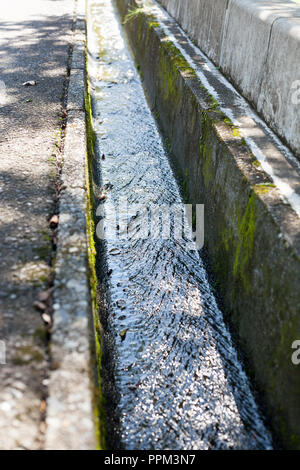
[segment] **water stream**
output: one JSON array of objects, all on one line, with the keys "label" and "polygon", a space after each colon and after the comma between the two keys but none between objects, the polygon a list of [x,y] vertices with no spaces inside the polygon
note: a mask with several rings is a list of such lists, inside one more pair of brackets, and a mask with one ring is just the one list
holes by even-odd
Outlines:
[{"label": "water stream", "polygon": [[[138,230],[135,218],[130,217],[129,236],[109,237],[105,243],[105,263],[108,274],[105,279],[105,294],[107,305],[107,333],[111,340],[114,385],[118,399],[113,412],[118,418],[119,446],[126,449],[267,449],[272,447],[272,442],[254,398],[250,385],[210,285],[204,264],[198,251],[190,249],[191,240],[170,238],[137,237]],[[88,48],[90,56],[89,71],[94,103],[94,127],[98,139],[99,160],[103,189],[98,188],[101,207],[107,215],[114,207],[119,207],[119,218],[115,228],[119,230],[127,215],[120,201],[126,199],[130,205],[139,204],[144,206],[183,204],[179,188],[170,165],[168,155],[146,100],[141,81],[127,47],[111,0],[90,0]]]}]

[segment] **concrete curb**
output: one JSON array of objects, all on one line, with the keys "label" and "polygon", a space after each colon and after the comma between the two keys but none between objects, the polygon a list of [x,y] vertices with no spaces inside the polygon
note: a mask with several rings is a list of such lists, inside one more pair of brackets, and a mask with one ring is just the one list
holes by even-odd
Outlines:
[{"label": "concrete curb", "polygon": [[[238,334],[241,346],[248,356],[250,364],[249,371],[263,392],[274,427],[286,447],[300,448],[300,436],[299,432],[300,410],[299,402],[300,378],[298,369],[291,361],[292,352],[291,345],[300,336],[300,321],[298,312],[300,300],[298,285],[300,270],[300,219],[289,204],[284,200],[270,178],[255,159],[245,140],[210,93],[212,89],[205,81],[201,82],[191,65],[175,45],[172,39],[186,45],[186,41],[175,24],[173,30],[168,19],[169,32],[164,31],[162,16],[155,16],[155,9],[138,9],[126,23],[125,27],[148,93],[150,102],[166,137],[168,145],[189,202],[205,204],[205,244],[226,310]],[[135,0],[116,0],[122,20],[130,10],[137,7]],[[266,150],[270,145],[269,136],[264,136]],[[219,77],[215,74],[212,78],[216,83]],[[222,83],[218,83],[218,89],[222,90]]]},{"label": "concrete curb", "polygon": [[96,445],[93,403],[94,386],[92,369],[91,346],[94,340],[91,326],[93,322],[89,284],[88,247],[86,228],[86,130],[84,101],[85,87],[85,0],[77,0],[77,18],[75,29],[67,108],[68,113],[64,154],[64,164],[62,172],[63,188],[60,200],[60,215],[56,264],[55,268],[54,323],[52,332],[51,351],[52,369],[49,382],[47,406],[47,426],[45,442],[45,449],[72,450],[96,449]]},{"label": "concrete curb", "polygon": [[158,0],[176,20],[201,49],[231,80],[241,92],[255,107],[272,128],[292,149],[300,159],[300,112],[299,99],[300,25],[300,5],[289,1],[275,0],[193,0]]}]

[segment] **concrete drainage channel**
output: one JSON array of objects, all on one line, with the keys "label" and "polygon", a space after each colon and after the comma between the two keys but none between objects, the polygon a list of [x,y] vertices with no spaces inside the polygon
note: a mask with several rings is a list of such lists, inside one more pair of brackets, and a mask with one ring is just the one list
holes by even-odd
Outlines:
[{"label": "concrete drainage channel", "polygon": [[[106,380],[111,387],[106,395],[113,416],[112,429],[108,420],[108,436],[115,432],[115,440],[109,445],[128,449],[175,448],[199,449],[220,448],[271,448],[271,438],[264,425],[246,378],[208,282],[203,262],[197,253],[191,252],[169,240],[162,242],[127,240],[107,240],[103,248],[99,242],[99,277],[101,284],[101,315],[105,332],[104,352],[110,363],[104,362],[104,369],[113,368],[113,376],[106,372]],[[133,204],[139,203],[146,206],[152,203],[169,204],[182,201],[170,167],[165,149],[145,100],[140,80],[121,36],[111,1],[90,2],[88,25],[89,74],[92,92],[94,130],[97,136],[94,178],[95,194],[108,213],[110,206],[116,204],[119,197],[125,197]],[[128,29],[139,42],[144,61],[137,59],[144,78],[147,71],[147,50],[142,50],[144,40],[152,57],[160,57],[155,48],[159,39],[151,36],[158,26],[151,14],[151,25],[143,25],[144,13],[139,12],[126,22]],[[172,64],[166,64],[167,97],[161,97],[162,104],[169,99],[176,104]],[[128,2],[118,2],[124,18],[129,11]],[[162,109],[156,109],[160,119],[171,119]],[[178,126],[178,132],[186,132],[187,124]],[[151,76],[152,87],[158,82],[157,77]],[[185,181],[186,190],[191,181]]]},{"label": "concrete drainage channel", "polygon": [[[83,37],[79,40],[73,63],[63,179],[67,187],[61,202],[60,239],[58,249],[52,359],[57,366],[51,374],[47,415],[47,448],[86,448],[101,447],[133,449],[269,449],[274,444],[250,382],[257,383],[272,427],[286,447],[299,448],[299,375],[290,360],[291,345],[298,332],[300,225],[294,205],[275,186],[271,175],[266,173],[252,147],[236,125],[229,105],[235,91],[228,87],[222,103],[225,81],[216,72],[211,74],[199,50],[199,57],[180,28],[151,0],[145,8],[135,1],[89,0],[88,5],[88,62],[92,115],[89,96],[81,87],[84,80]],[[144,206],[177,204],[182,211],[183,201],[205,205],[205,247],[224,308],[220,311],[203,259],[197,250],[189,250],[193,240],[114,238],[100,241],[94,232],[100,220],[97,215],[109,215],[120,202],[119,197]],[[285,152],[271,133],[265,133],[263,141],[266,149],[278,153],[282,162],[286,161]],[[144,89],[121,32],[117,11],[120,15],[144,85]],[[89,162],[85,186],[84,106],[85,98]],[[238,345],[233,341],[224,317],[229,319],[238,334]],[[238,348],[247,354],[247,371],[240,361]],[[84,11],[78,21],[78,35],[83,35]],[[86,188],[87,196],[88,256],[86,252]],[[120,228],[127,214],[121,211],[116,229]],[[298,166],[292,165],[290,181],[292,186]],[[90,262],[90,290],[86,282]],[[132,215],[133,233],[138,228]],[[61,263],[70,268],[60,271]],[[70,308],[63,300],[70,298]],[[271,257],[264,262],[265,252]]]},{"label": "concrete drainage channel", "polygon": [[[107,358],[103,365],[106,370],[112,369],[113,375],[106,374],[105,381],[111,381],[106,397],[110,410],[107,423],[109,445],[114,448],[137,449],[258,449],[271,447],[271,438],[264,425],[246,378],[210,287],[202,260],[195,250],[188,248],[192,240],[139,238],[135,236],[141,222],[132,214],[129,227],[129,237],[108,237],[102,247],[99,241],[99,278],[101,285],[100,313],[105,333],[104,351]],[[88,25],[89,75],[93,92],[94,129],[97,136],[97,153],[103,157],[96,164],[94,179],[99,206],[97,214],[103,211],[108,218],[115,207],[120,209],[118,223],[121,230],[127,215],[120,207],[122,198],[128,200],[128,205],[141,204],[142,208],[175,204],[183,206],[180,193],[168,161],[167,153],[147,104],[139,77],[120,32],[119,26],[111,1],[90,2]],[[115,430],[109,424],[112,417]]]}]

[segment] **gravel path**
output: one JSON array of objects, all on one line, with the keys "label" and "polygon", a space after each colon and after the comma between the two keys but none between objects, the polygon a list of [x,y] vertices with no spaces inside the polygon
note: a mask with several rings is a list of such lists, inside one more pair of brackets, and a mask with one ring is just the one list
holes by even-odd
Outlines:
[{"label": "gravel path", "polygon": [[[47,289],[51,275],[51,246],[49,224],[48,220],[55,210],[55,168],[52,161],[59,128],[59,116],[66,74],[74,6],[74,0],[11,0],[2,4],[0,11],[0,184],[1,209],[0,216],[1,249],[0,294],[0,342],[6,346],[6,364],[0,365],[0,449],[37,449],[43,447],[44,424],[43,419],[45,398],[47,394],[48,367],[44,324],[33,304],[41,291]],[[37,81],[35,86],[23,86],[26,81]]]}]

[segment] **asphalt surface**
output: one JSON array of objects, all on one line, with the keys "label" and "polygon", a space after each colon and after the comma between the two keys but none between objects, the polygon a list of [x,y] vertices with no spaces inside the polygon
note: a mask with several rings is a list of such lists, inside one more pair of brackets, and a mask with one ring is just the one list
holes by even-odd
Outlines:
[{"label": "asphalt surface", "polygon": [[[0,248],[1,267],[0,274],[0,340],[6,351],[5,364],[0,364],[0,449],[36,449],[43,448],[45,426],[43,420],[45,409],[44,399],[47,395],[47,381],[49,366],[45,337],[45,327],[40,314],[33,305],[39,293],[48,287],[51,276],[51,246],[49,226],[49,218],[55,210],[55,168],[52,161],[59,128],[59,116],[66,74],[74,6],[74,0],[12,0],[1,3],[0,10],[0,197],[1,201],[0,224],[1,243]],[[36,81],[35,85],[23,86],[26,81]]]}]

